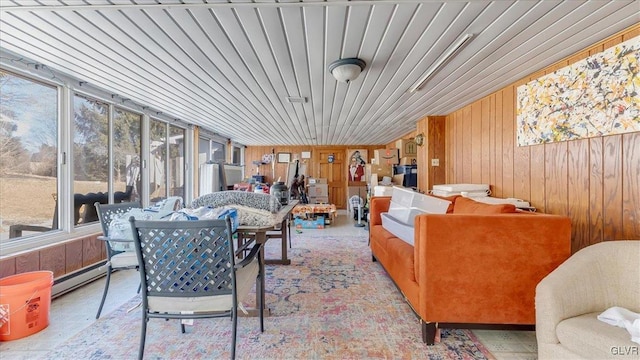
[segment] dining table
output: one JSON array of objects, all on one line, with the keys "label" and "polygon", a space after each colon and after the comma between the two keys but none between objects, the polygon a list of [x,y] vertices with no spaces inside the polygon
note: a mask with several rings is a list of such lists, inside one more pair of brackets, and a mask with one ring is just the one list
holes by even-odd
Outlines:
[{"label": "dining table", "polygon": [[[239,244],[238,248],[243,248],[243,242],[255,240],[255,242],[262,245],[259,252],[261,267],[261,271],[264,275],[264,264],[271,264],[288,265],[292,262],[288,257],[287,241],[290,236],[290,219],[292,210],[298,204],[299,200],[291,200],[279,210],[276,216],[276,224],[263,226],[239,225],[237,231]],[[264,247],[267,241],[273,238],[281,238],[281,257],[278,259],[265,259],[265,254]],[[261,290],[260,294],[256,293],[256,297],[261,296],[264,311],[264,316],[270,316],[270,310],[265,301],[265,277],[261,276]],[[257,316],[259,309],[251,308],[247,308],[248,316]],[[258,303],[258,297],[255,302]],[[239,315],[244,315],[240,312]]]}]

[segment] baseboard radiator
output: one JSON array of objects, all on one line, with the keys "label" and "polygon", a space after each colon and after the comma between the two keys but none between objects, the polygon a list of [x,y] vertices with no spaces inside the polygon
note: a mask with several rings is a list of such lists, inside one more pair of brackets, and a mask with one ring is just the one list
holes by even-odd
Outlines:
[{"label": "baseboard radiator", "polygon": [[52,298],[58,297],[81,287],[106,275],[106,270],[105,263],[103,262],[84,268],[73,273],[67,274],[62,277],[55,280],[52,289]]}]

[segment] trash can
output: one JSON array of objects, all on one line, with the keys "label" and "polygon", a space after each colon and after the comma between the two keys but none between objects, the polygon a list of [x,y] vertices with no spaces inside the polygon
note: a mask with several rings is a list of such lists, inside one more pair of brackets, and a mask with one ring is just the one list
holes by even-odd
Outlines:
[{"label": "trash can", "polygon": [[16,340],[38,332],[45,328],[49,325],[49,313],[51,301],[51,293],[53,282],[53,273],[49,271],[35,271],[10,276],[0,279],[0,341]]}]

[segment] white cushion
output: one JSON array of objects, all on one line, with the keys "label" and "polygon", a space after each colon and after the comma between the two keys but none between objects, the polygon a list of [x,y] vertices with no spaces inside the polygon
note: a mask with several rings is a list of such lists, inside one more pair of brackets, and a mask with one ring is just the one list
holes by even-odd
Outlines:
[{"label": "white cushion", "polygon": [[[171,297],[149,296],[148,301],[149,311],[154,312],[159,312],[178,313],[186,311],[195,312],[206,312],[227,311],[231,309],[232,305],[232,294],[227,295],[204,296],[196,297]],[[255,283],[259,270],[259,265],[257,259],[253,259],[248,265],[236,272],[236,278],[238,301],[242,301],[249,293]]]},{"label": "white cushion", "polygon": [[478,192],[480,191],[485,192],[490,189],[490,184],[441,184],[439,185],[433,185],[432,189],[435,190],[450,192],[455,193],[459,193],[464,191],[467,192]]},{"label": "white cushion", "polygon": [[402,222],[392,216],[388,213],[381,213],[382,223],[383,228],[404,241],[413,246],[414,244],[414,226]]},{"label": "white cushion", "polygon": [[410,226],[414,226],[414,220],[415,216],[426,213],[420,209],[416,208],[398,206],[392,201],[388,210],[388,214],[394,218],[398,221]]},{"label": "white cushion", "polygon": [[134,267],[138,265],[138,261],[137,256],[135,252],[128,251],[121,253],[112,256],[110,261],[112,268],[121,268]]},{"label": "white cushion", "polygon": [[[410,189],[394,186],[389,212],[391,213],[393,208],[409,208],[432,214],[445,214],[451,202],[450,201],[427,195],[416,192]],[[392,215],[402,221],[404,221],[402,216]]]}]

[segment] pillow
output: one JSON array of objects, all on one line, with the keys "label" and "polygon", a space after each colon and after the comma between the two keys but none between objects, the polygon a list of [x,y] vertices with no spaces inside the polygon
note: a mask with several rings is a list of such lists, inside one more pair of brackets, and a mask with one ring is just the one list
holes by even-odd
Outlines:
[{"label": "pillow", "polygon": [[511,213],[515,213],[516,209],[515,205],[511,204],[489,204],[478,202],[468,198],[464,197],[459,197],[455,200],[453,212],[455,214],[492,214]]},{"label": "pillow", "polygon": [[237,210],[238,220],[239,225],[254,226],[263,227],[270,226],[274,226],[282,221],[277,219],[277,215],[267,210],[259,209],[248,206],[237,205],[229,205],[227,206]]},{"label": "pillow", "polygon": [[446,213],[453,213],[453,211],[456,199],[462,196],[458,195],[444,196],[442,196],[431,194],[428,195],[430,196],[442,199],[448,201],[452,202],[451,203],[448,207]]}]

